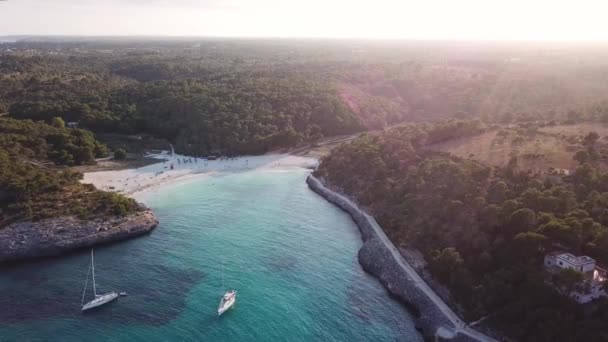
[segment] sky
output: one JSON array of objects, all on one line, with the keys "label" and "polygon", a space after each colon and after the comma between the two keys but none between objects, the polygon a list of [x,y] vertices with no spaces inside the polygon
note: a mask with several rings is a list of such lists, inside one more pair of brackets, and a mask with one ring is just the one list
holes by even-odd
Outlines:
[{"label": "sky", "polygon": [[608,24],[605,17],[608,12],[608,0],[358,0],[8,0],[0,2],[0,35],[121,35],[243,37],[291,37],[413,39],[501,40],[586,41],[608,41]]}]

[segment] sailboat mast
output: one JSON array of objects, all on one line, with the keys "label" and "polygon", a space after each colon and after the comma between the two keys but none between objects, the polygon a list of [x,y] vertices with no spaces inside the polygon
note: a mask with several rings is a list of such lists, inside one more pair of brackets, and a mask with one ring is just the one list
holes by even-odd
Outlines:
[{"label": "sailboat mast", "polygon": [[81,300],[81,305],[85,304],[84,303],[84,300],[86,292],[86,288],[87,288],[89,274],[91,273],[91,264],[90,264],[88,269],[86,279],[85,278],[85,283]]},{"label": "sailboat mast", "polygon": [[95,275],[94,260],[94,256],[93,249],[91,250],[91,254],[92,272],[93,285],[94,293],[95,297],[97,297],[96,290]]}]

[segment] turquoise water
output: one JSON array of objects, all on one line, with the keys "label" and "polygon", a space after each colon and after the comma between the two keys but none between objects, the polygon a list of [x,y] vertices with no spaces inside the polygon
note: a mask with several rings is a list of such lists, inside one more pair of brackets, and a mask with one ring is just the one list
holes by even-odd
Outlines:
[{"label": "turquoise water", "polygon": [[[389,296],[379,283],[360,268],[356,254],[362,243],[357,228],[348,216],[308,189],[304,181],[308,170],[279,171],[275,170],[224,174],[191,179],[144,194],[144,201],[155,210],[160,221],[159,227],[148,236],[96,249],[96,266],[99,291],[127,291],[130,295],[84,315],[79,312],[82,291],[90,253],[84,251],[57,258],[0,268],[0,341],[341,341],[421,341],[408,312]],[[238,290],[236,306],[218,319],[216,311],[220,296],[230,287]],[[226,285],[222,287],[222,267]]]}]

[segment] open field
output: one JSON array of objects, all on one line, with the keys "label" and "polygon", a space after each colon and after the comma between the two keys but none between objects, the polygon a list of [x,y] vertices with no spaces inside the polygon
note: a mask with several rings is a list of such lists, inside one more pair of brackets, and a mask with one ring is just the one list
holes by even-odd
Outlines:
[{"label": "open field", "polygon": [[[578,164],[573,158],[574,154],[582,147],[567,141],[561,134],[566,135],[585,134],[594,126],[587,124],[582,125],[564,126],[557,126],[541,129],[537,133],[527,136],[523,136],[513,129],[495,130],[489,131],[476,136],[461,138],[433,145],[429,148],[435,150],[447,152],[465,158],[471,158],[493,166],[505,166],[512,156],[519,156],[519,168],[539,172],[544,171],[551,167],[559,169],[573,170]],[[608,133],[608,130],[602,132]]]},{"label": "open field", "polygon": [[591,132],[595,132],[599,134],[602,139],[608,137],[608,125],[600,123],[579,123],[581,124],[567,125],[562,125],[546,127],[540,128],[539,131],[545,133],[555,135],[571,136],[576,135],[583,136]]}]

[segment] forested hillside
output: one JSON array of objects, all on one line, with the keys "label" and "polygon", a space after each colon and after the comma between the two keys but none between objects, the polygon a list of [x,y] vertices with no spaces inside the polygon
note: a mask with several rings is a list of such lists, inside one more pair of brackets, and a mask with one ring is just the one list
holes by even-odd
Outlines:
[{"label": "forested hillside", "polygon": [[305,40],[206,40],[80,40],[67,38],[46,41],[33,39],[0,45],[0,110],[15,118],[50,121],[56,116],[97,133],[150,134],[171,141],[179,152],[194,154],[227,154],[260,153],[273,149],[312,143],[323,137],[371,129],[376,130],[405,121],[434,121],[453,117],[505,123],[545,120],[577,122],[587,120],[608,120],[608,49],[588,46],[471,43],[467,44],[416,42],[325,41]]},{"label": "forested hillside", "polygon": [[1,84],[0,105],[11,117],[49,121],[57,115],[67,122],[78,122],[80,126],[96,132],[133,134],[146,133],[171,141],[179,152],[194,154],[237,153],[263,153],[273,148],[291,147],[302,143],[313,142],[323,137],[360,131],[363,127],[357,117],[339,97],[334,84],[322,74],[317,75],[305,68],[303,72],[284,65],[289,60],[274,60],[268,53],[261,55],[255,51],[248,53],[246,47],[235,56],[229,51],[219,55],[202,49],[200,54],[179,50],[147,51],[131,55],[127,49],[118,49],[116,54],[105,54],[92,51],[77,53],[68,46],[59,54],[49,55],[46,46],[35,49],[36,53],[13,53],[0,55]]},{"label": "forested hillside", "polygon": [[594,158],[575,157],[579,166],[568,175],[547,168],[541,173],[520,166],[522,155],[513,155],[506,165],[493,167],[484,164],[471,157],[460,157],[427,148],[432,145],[452,139],[478,135],[490,128],[477,121],[450,121],[434,124],[408,125],[394,128],[383,133],[369,134],[333,150],[322,162],[316,174],[369,209],[395,244],[419,249],[429,263],[428,267],[434,278],[449,288],[453,298],[464,310],[470,322],[486,316],[491,326],[520,341],[605,341],[608,337],[605,323],[608,318],[608,308],[604,300],[583,308],[548,284],[548,280],[566,289],[578,279],[571,274],[559,274],[549,278],[543,271],[543,256],[554,250],[567,250],[578,255],[589,255],[604,265],[608,262],[608,175],[599,165],[605,162],[606,148],[598,134],[591,132],[578,141],[579,156],[583,154]]},{"label": "forested hillside", "polygon": [[503,51],[498,55],[487,55],[488,51],[481,49],[476,56],[449,52],[440,60],[404,60],[401,64],[381,63],[356,69],[345,78],[340,78],[340,94],[362,119],[367,127],[378,128],[399,120],[418,121],[439,120],[452,117],[462,119],[481,119],[485,122],[509,123],[542,120],[552,120],[577,122],[583,120],[599,120],[608,121],[608,103],[606,95],[608,84],[608,64],[592,51],[582,62],[576,54],[570,54],[566,51],[539,51],[538,56],[526,51]]},{"label": "forested hillside", "polygon": [[105,147],[95,140],[90,132],[76,129],[66,129],[60,119],[54,120],[55,126],[24,120],[0,118],[0,227],[13,222],[24,220],[36,220],[44,218],[68,215],[73,215],[83,218],[90,218],[125,214],[139,209],[135,201],[118,194],[99,191],[92,186],[78,183],[82,175],[62,166],[80,165],[94,162],[94,158],[103,156],[107,153]]}]

